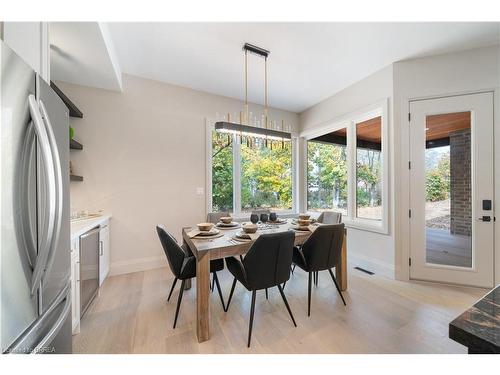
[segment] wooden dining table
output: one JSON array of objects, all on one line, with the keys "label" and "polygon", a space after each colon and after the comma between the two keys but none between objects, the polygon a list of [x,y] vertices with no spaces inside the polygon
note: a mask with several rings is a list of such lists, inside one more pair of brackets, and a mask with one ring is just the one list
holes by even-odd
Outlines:
[{"label": "wooden dining table", "polygon": [[[231,239],[237,232],[241,231],[241,227],[234,229],[222,229],[218,228],[224,235],[218,238],[208,239],[190,238],[187,233],[193,228],[188,227],[182,229],[183,245],[191,250],[197,261],[196,270],[197,328],[197,337],[199,343],[209,340],[210,336],[210,310],[209,306],[210,286],[210,260],[220,259],[232,256],[237,256],[245,254],[250,248],[254,241],[242,242],[238,242]],[[287,219],[287,222],[283,224],[272,224],[261,226],[258,231],[260,234],[273,233],[291,230],[295,231],[295,245],[302,245],[311,235],[311,231],[300,231],[292,229],[293,224],[291,219]],[[340,260],[340,264],[335,269],[336,275],[341,291],[347,290],[347,260],[346,239],[347,231],[344,231],[344,238]]]}]

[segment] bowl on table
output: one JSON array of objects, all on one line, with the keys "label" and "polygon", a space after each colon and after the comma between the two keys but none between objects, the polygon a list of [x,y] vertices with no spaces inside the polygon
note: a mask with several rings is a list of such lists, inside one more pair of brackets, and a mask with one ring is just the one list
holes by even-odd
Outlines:
[{"label": "bowl on table", "polygon": [[232,223],[232,217],[228,216],[226,217],[222,217],[221,216],[220,221],[225,224],[229,224]]},{"label": "bowl on table", "polygon": [[245,233],[249,234],[256,233],[257,229],[258,229],[257,225],[253,224],[246,224],[245,226],[244,224],[242,228]]},{"label": "bowl on table", "polygon": [[301,226],[309,226],[311,224],[311,220],[307,219],[300,219],[300,217],[297,221],[298,225]]},{"label": "bowl on table", "polygon": [[196,225],[200,231],[206,232],[211,230],[214,226],[214,224],[212,223],[200,223]]},{"label": "bowl on table", "polygon": [[310,219],[310,215],[308,214],[299,214],[299,219],[302,220],[308,220]]}]

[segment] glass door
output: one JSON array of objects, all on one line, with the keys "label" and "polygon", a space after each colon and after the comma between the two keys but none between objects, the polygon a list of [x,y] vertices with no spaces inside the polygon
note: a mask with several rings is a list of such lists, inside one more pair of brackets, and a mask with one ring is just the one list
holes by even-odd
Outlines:
[{"label": "glass door", "polygon": [[410,211],[410,278],[483,287],[493,287],[494,217],[493,204],[493,93],[482,93],[427,100],[411,101],[410,106]]}]

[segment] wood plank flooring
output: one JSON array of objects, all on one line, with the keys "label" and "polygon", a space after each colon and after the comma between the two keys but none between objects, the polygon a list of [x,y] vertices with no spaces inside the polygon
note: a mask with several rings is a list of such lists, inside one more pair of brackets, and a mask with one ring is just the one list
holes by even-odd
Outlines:
[{"label": "wood plank flooring", "polygon": [[[265,299],[265,291],[258,291],[251,348],[246,347],[251,294],[241,284],[237,285],[229,311],[225,314],[215,291],[210,297],[211,315],[211,339],[199,345],[196,338],[196,288],[185,291],[176,330],[172,329],[179,285],[175,290],[169,303],[165,301],[173,278],[168,268],[163,268],[108,278],[81,323],[81,334],[73,336],[73,349],[75,353],[466,353],[466,348],[448,339],[448,323],[471,305],[487,291],[480,289],[411,282],[400,282],[375,275],[371,276],[355,270],[349,265],[349,288],[344,294],[348,307],[343,305],[327,272],[320,272],[318,288],[313,286],[311,316],[307,318],[307,275],[298,269],[286,285],[285,292],[298,326],[293,326],[277,289],[269,290],[269,300]],[[232,281],[229,271],[225,270],[218,274],[226,301]]]},{"label": "wood plank flooring", "polygon": [[461,267],[472,267],[472,238],[468,236],[452,234],[447,230],[443,230],[430,228],[426,228],[426,244],[427,254],[426,259],[428,263],[449,265]]}]

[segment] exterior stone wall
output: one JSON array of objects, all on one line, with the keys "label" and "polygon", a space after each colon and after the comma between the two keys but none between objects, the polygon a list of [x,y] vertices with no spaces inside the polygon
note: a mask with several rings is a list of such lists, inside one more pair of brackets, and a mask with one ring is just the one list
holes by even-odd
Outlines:
[{"label": "exterior stone wall", "polygon": [[451,215],[451,224],[450,233],[471,236],[472,230],[472,203],[471,180],[471,134],[470,129],[466,129],[450,133],[450,193]]}]

